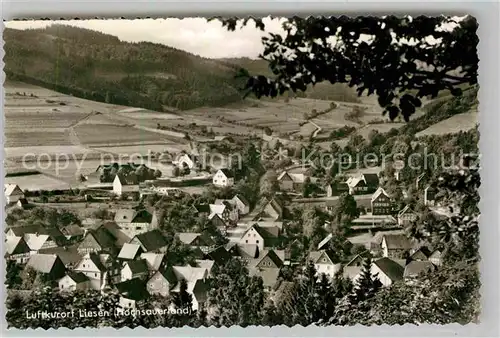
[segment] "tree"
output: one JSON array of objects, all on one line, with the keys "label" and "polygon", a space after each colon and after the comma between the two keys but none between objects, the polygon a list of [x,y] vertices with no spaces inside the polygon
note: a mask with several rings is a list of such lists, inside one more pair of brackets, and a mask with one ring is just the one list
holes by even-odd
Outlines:
[{"label": "tree", "polygon": [[275,193],[275,192],[279,190],[279,184],[277,179],[278,177],[275,171],[273,170],[268,170],[262,177],[260,183],[260,194],[263,196],[268,197],[272,197]]},{"label": "tree", "polygon": [[7,261],[6,272],[6,276],[5,283],[7,286],[7,288],[15,288],[21,285],[22,281],[20,273],[21,273],[22,269],[22,267],[14,261],[10,260]]},{"label": "tree", "polygon": [[159,170],[157,168],[154,172],[154,177],[156,178],[160,178],[162,176],[162,172]]},{"label": "tree", "polygon": [[[259,98],[263,96],[275,97],[289,91],[305,91],[308,85],[328,81],[333,84],[338,83],[345,83],[352,87],[356,86],[359,95],[366,91],[368,95],[376,94],[380,105],[393,121],[401,113],[406,121],[421,104],[421,98],[428,96],[436,97],[440,92],[447,90],[453,95],[458,96],[462,94],[461,85],[477,85],[478,60],[477,47],[479,40],[476,32],[478,24],[474,17],[468,16],[457,22],[453,17],[439,16],[400,17],[391,16],[379,17],[371,16],[345,17],[316,17],[312,16],[305,18],[295,16],[284,20],[283,25],[286,35],[272,34],[261,39],[265,50],[259,57],[267,61],[274,76],[270,79],[263,75],[250,76],[249,72],[243,69],[238,74],[246,80],[245,90],[249,93],[253,93]],[[234,32],[238,23],[238,18],[221,19],[223,26]],[[265,25],[262,20],[253,18],[256,27],[264,31]],[[248,24],[248,19],[244,19],[241,26]],[[367,41],[366,35],[372,36],[372,41]],[[443,28],[447,25],[455,28]]]},{"label": "tree", "polygon": [[181,175],[181,171],[179,167],[175,166],[174,166],[172,170],[172,175],[175,177],[177,177]]},{"label": "tree", "polygon": [[357,205],[356,201],[353,196],[347,193],[343,193],[339,198],[338,202],[334,208],[333,212],[333,216],[339,225],[340,224],[351,221],[353,219],[359,216],[359,210],[357,209]]}]

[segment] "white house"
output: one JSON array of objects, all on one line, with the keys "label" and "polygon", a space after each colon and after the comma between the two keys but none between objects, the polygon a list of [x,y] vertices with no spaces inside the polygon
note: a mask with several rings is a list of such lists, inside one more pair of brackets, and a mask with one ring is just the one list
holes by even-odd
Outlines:
[{"label": "white house", "polygon": [[139,187],[138,183],[124,177],[123,175],[117,174],[114,179],[113,184],[113,193],[118,196],[127,195],[138,193],[139,193]]},{"label": "white house", "polygon": [[19,201],[20,199],[24,199],[26,197],[25,196],[21,188],[16,184],[5,184],[4,187],[4,193],[7,205],[8,204],[15,203]]},{"label": "white house", "polygon": [[25,264],[29,259],[31,252],[30,248],[25,241],[23,237],[7,237],[5,241],[6,252],[5,256],[6,260],[10,260],[14,261],[19,264]]},{"label": "white house", "polygon": [[232,200],[236,206],[240,214],[241,215],[245,215],[249,213],[250,211],[250,205],[248,201],[245,197],[240,194],[233,196]]},{"label": "white house", "polygon": [[228,169],[219,169],[215,174],[213,177],[213,183],[215,186],[224,187],[229,187],[234,185],[234,174]]},{"label": "white house", "polygon": [[183,154],[180,156],[174,161],[172,162],[175,164],[180,168],[184,168],[186,167],[190,169],[190,170],[194,168],[196,166],[197,160],[196,156],[187,154]]},{"label": "white house", "polygon": [[406,205],[398,214],[398,223],[400,226],[404,226],[409,224],[412,222],[416,221],[418,217],[416,213],[411,209],[409,205]]},{"label": "white house", "polygon": [[337,272],[341,269],[341,263],[334,263],[331,253],[327,250],[322,250],[320,251],[314,251],[310,252],[309,256],[309,260],[313,262],[318,275],[324,274],[331,278],[333,278]]},{"label": "white house", "polygon": [[76,272],[80,272],[89,278],[89,284],[90,288],[96,290],[100,290],[104,282],[104,278],[106,274],[106,268],[100,258],[98,254],[94,253],[87,253],[82,259],[76,266],[74,270]]},{"label": "white house", "polygon": [[78,272],[68,271],[65,276],[58,281],[59,291],[62,292],[69,292],[79,290],[86,290],[90,288],[90,283],[89,279],[84,273]]},{"label": "white house", "polygon": [[145,259],[141,259],[137,260],[132,260],[125,262],[121,271],[121,282],[135,278],[141,279],[145,279],[148,275],[149,271],[147,263]]}]

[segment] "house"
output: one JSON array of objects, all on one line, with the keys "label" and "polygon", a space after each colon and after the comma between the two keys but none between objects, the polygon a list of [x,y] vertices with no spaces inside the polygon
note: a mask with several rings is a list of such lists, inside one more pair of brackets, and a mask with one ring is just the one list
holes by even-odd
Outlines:
[{"label": "house", "polygon": [[208,219],[208,223],[209,223],[216,228],[224,235],[225,235],[227,229],[227,225],[225,221],[223,220],[221,215],[217,214],[214,213],[214,214],[209,215]]},{"label": "house", "polygon": [[167,248],[168,244],[165,238],[159,230],[153,230],[143,233],[139,234],[132,238],[129,243],[134,244],[139,244],[143,252],[148,252],[165,253]]},{"label": "house", "polygon": [[216,200],[214,204],[209,204],[210,212],[208,218],[210,219],[216,214],[220,216],[224,222],[228,223],[234,223],[238,221],[239,217],[239,213],[237,208],[229,202],[224,200]]},{"label": "house", "polygon": [[273,248],[277,246],[279,242],[280,234],[280,229],[277,227],[262,227],[257,224],[253,224],[245,231],[237,243],[241,244],[246,245],[246,244],[255,245],[260,249],[258,250],[263,252],[264,248]]},{"label": "house", "polygon": [[240,194],[236,194],[232,199],[233,203],[236,207],[236,208],[239,212],[240,215],[245,215],[249,213],[250,211],[250,204],[246,198],[242,195]]},{"label": "house", "polygon": [[221,266],[231,259],[231,254],[222,246],[210,251],[204,255],[203,259],[206,260],[210,260],[214,261],[214,264]]},{"label": "house", "polygon": [[101,252],[115,252],[117,249],[115,245],[115,238],[105,227],[100,227],[95,230],[88,230],[82,241],[78,247],[78,252],[83,255],[94,252],[94,253]]},{"label": "house", "polygon": [[187,292],[192,295],[192,306],[193,310],[197,310],[200,308],[204,307],[205,304],[208,297],[209,285],[207,281],[208,275],[208,270],[205,268],[186,266],[173,266],[173,272],[176,277],[178,282],[171,290],[171,292],[179,292],[180,290],[181,281],[184,280],[187,282]]},{"label": "house", "polygon": [[184,168],[188,168],[191,170],[196,167],[199,162],[199,160],[198,156],[193,155],[184,153],[185,154],[180,155],[173,163],[182,169]]},{"label": "house", "polygon": [[420,275],[435,271],[435,266],[429,261],[415,261],[417,260],[409,262],[405,267],[404,270],[404,275],[403,275],[405,280],[410,279],[412,279],[420,276]]},{"label": "house", "polygon": [[392,260],[386,257],[384,257],[372,262],[371,273],[373,277],[377,277],[384,286],[389,286],[398,281],[403,279],[404,272],[404,268],[399,264]]},{"label": "house", "polygon": [[66,226],[61,229],[61,233],[65,236],[68,241],[68,242],[72,243],[80,241],[83,239],[86,230],[76,224],[71,224]]},{"label": "house", "polygon": [[344,277],[350,279],[354,281],[358,278],[361,272],[362,268],[365,258],[365,254],[359,254],[354,257],[346,264],[342,267],[342,272]]},{"label": "house", "polygon": [[116,174],[116,175],[113,181],[113,193],[118,196],[133,196],[139,194],[139,185],[136,179],[130,178],[125,176],[121,174]]},{"label": "house", "polygon": [[439,267],[440,266],[442,265],[442,252],[439,250],[434,250],[429,256],[428,260],[434,264],[434,265]]},{"label": "house", "polygon": [[371,200],[372,215],[390,215],[392,212],[392,205],[391,200],[389,196],[385,190],[381,187],[379,187],[372,197]]},{"label": "house", "polygon": [[343,182],[333,182],[335,183],[327,184],[326,187],[326,191],[327,197],[339,196],[340,195],[344,193],[349,193],[349,187],[347,183]]},{"label": "house", "polygon": [[332,251],[326,250],[321,250],[319,251],[311,251],[308,258],[314,265],[318,275],[324,274],[331,278],[333,278],[337,272],[341,269],[341,264],[334,262],[333,255]]},{"label": "house", "polygon": [[90,289],[97,290],[101,290],[106,280],[109,275],[106,273],[108,270],[105,265],[102,261],[100,255],[94,252],[91,252],[84,255],[81,261],[75,266],[74,271],[82,273],[89,279],[89,285]]},{"label": "house", "polygon": [[261,256],[249,269],[249,274],[252,276],[258,276],[262,278],[264,288],[268,291],[274,290],[277,285],[279,275],[280,271],[283,266],[283,260],[279,257],[275,251],[271,250],[262,252]]},{"label": "house", "polygon": [[222,187],[229,187],[234,185],[234,174],[231,170],[225,168],[221,169],[220,169],[214,174],[213,179],[213,183],[215,186]]},{"label": "house", "polygon": [[136,309],[137,305],[145,301],[149,296],[145,282],[138,278],[134,278],[116,284],[114,285],[115,289],[119,292],[120,296],[119,304],[122,309]]},{"label": "house", "polygon": [[6,252],[4,259],[14,261],[19,264],[25,264],[29,259],[31,252],[29,247],[23,237],[8,237],[5,242]]},{"label": "house", "polygon": [[197,259],[196,261],[195,259],[196,266],[194,267],[205,268],[207,271],[207,275],[209,278],[212,274],[212,269],[215,264],[215,262],[211,260],[203,260]]},{"label": "house", "polygon": [[125,260],[134,260],[140,256],[143,252],[141,247],[139,244],[135,244],[125,243],[120,251],[118,255],[118,259]]},{"label": "house", "polygon": [[37,252],[42,249],[57,247],[66,245],[67,243],[66,239],[59,229],[55,228],[47,228],[39,227],[35,233],[30,232],[28,233],[24,233],[23,237],[28,245],[32,251]]},{"label": "house", "polygon": [[135,209],[118,209],[115,214],[115,218],[114,219],[119,228],[131,237],[137,234],[143,233],[157,228],[157,218],[155,222],[155,220],[152,213],[144,209],[137,210]]},{"label": "house", "polygon": [[75,245],[60,247],[55,247],[43,249],[39,249],[38,253],[43,254],[54,254],[58,256],[61,260],[67,269],[72,269],[77,264],[81,261],[82,257],[78,251],[78,245],[74,244]]},{"label": "house", "polygon": [[165,297],[170,295],[170,291],[178,282],[176,275],[175,275],[171,266],[166,266],[156,272],[155,272],[147,282],[147,291],[152,295],[160,295]]},{"label": "house", "polygon": [[242,244],[235,242],[229,242],[225,247],[228,252],[233,256],[237,257],[243,261],[249,262],[259,257],[259,246],[255,244]]},{"label": "house", "polygon": [[[292,173],[284,171],[278,176],[277,180],[281,191],[289,192],[301,189],[308,176],[302,173]],[[315,182],[318,180],[315,178],[309,178],[311,182]]]},{"label": "house", "polygon": [[430,186],[429,186],[424,189],[424,205],[428,206],[432,206],[436,205],[436,193],[437,193],[436,189]]},{"label": "house", "polygon": [[65,267],[63,263],[57,255],[47,254],[35,254],[31,255],[27,263],[26,267],[31,267],[37,272],[45,274],[49,279],[54,281],[62,278],[65,274]]},{"label": "house", "polygon": [[200,233],[180,233],[176,234],[180,241],[189,246],[198,248],[205,253],[211,250],[216,244],[209,234],[205,232]]},{"label": "house", "polygon": [[317,251],[322,250],[327,248],[328,244],[332,239],[334,234],[330,233],[318,244]]},{"label": "house", "polygon": [[59,291],[64,292],[70,292],[80,290],[85,290],[90,289],[90,282],[88,278],[84,273],[78,272],[68,271],[65,276],[58,281]]},{"label": "house", "polygon": [[429,257],[431,254],[430,250],[427,247],[423,246],[416,250],[409,256],[408,261],[427,261]]},{"label": "house", "polygon": [[283,218],[284,209],[284,205],[283,201],[279,198],[275,196],[275,197],[268,201],[264,201],[263,206],[262,206],[257,218],[270,219],[274,221],[275,221],[279,220]]},{"label": "house", "polygon": [[26,198],[19,198],[16,204],[17,207],[24,209],[28,209],[32,206],[28,201]]},{"label": "house", "polygon": [[125,262],[121,271],[121,282],[131,279],[135,278],[144,279],[149,276],[149,271],[147,263],[145,259],[141,259],[137,260],[130,260]]},{"label": "house", "polygon": [[383,257],[387,257],[399,259],[404,259],[407,254],[412,247],[412,243],[411,243],[410,239],[403,234],[388,234],[383,236],[381,246],[383,254]]},{"label": "house", "polygon": [[165,266],[167,262],[165,254],[161,253],[155,253],[150,252],[146,253],[142,253],[139,258],[145,260],[149,270],[150,274],[154,274]]},{"label": "house", "polygon": [[203,216],[208,217],[211,213],[210,205],[208,204],[195,204],[191,207],[193,208],[196,215],[201,217]]},{"label": "house", "polygon": [[6,203],[9,204],[17,203],[20,199],[24,199],[25,197],[24,193],[20,187],[16,184],[4,184],[4,192]]},{"label": "house", "polygon": [[411,209],[409,205],[406,205],[398,214],[397,218],[399,226],[405,226],[411,224],[411,223],[416,221],[418,218],[417,214]]},{"label": "house", "polygon": [[349,188],[349,193],[353,195],[356,194],[366,194],[373,193],[379,186],[379,178],[377,174],[367,173],[364,174],[360,174],[356,176],[351,177],[345,182]]}]

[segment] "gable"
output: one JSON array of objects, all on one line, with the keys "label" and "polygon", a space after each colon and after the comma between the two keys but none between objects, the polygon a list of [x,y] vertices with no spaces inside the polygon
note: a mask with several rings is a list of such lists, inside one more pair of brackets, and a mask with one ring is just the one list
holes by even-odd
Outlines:
[{"label": "gable", "polygon": [[99,250],[103,249],[102,248],[95,238],[93,234],[92,233],[88,233],[87,235],[80,244],[78,248],[81,249],[85,249],[89,248]]},{"label": "gable", "polygon": [[272,259],[268,256],[266,256],[259,262],[257,266],[260,268],[279,268]]},{"label": "gable", "polygon": [[86,257],[79,262],[75,269],[75,270],[88,271],[96,272],[100,272],[100,270],[97,266],[90,258]]},{"label": "gable", "polygon": [[333,264],[333,263],[328,255],[324,252],[319,256],[319,257],[315,263],[320,264]]}]

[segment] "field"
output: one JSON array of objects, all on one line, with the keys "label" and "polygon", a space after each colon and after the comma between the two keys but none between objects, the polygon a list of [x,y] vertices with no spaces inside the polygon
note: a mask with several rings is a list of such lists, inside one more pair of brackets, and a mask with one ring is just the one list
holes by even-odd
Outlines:
[{"label": "field", "polygon": [[42,144],[48,146],[71,145],[69,136],[69,132],[65,131],[39,131],[35,130],[25,131],[13,131],[6,128],[4,133],[5,137],[4,147],[27,147],[36,146]]},{"label": "field", "polygon": [[87,124],[85,125],[80,125],[74,128],[77,136],[81,143],[91,146],[100,145],[131,144],[141,144],[154,142],[159,143],[164,141],[164,138],[159,134],[137,129],[137,128],[126,126],[104,125],[91,125]]},{"label": "field", "polygon": [[451,117],[447,119],[437,123],[422,131],[416,134],[417,137],[427,136],[434,135],[442,135],[446,134],[457,133],[461,131],[467,131],[474,128],[478,122],[478,116],[477,112],[469,112],[471,113],[458,114]]},{"label": "field", "polygon": [[30,175],[11,177],[4,177],[4,183],[14,183],[19,185],[21,189],[34,191],[35,190],[60,190],[69,189],[70,185],[64,181],[53,178],[46,175],[40,174]]}]

